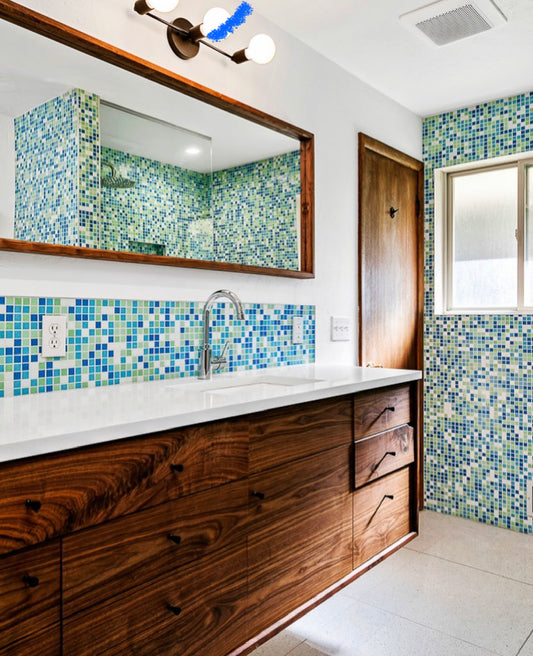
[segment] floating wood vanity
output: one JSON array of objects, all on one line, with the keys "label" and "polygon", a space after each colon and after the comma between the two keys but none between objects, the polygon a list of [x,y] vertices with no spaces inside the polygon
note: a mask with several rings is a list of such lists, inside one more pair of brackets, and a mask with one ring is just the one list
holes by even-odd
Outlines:
[{"label": "floating wood vanity", "polygon": [[406,382],[380,387],[287,405],[186,426],[0,464],[0,656],[234,656],[251,652],[256,645],[413,538],[417,531],[417,377]]}]

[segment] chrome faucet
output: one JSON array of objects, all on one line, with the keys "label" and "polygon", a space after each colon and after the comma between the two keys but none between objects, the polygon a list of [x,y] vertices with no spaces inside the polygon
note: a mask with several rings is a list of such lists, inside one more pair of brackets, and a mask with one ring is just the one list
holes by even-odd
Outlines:
[{"label": "chrome faucet", "polygon": [[203,344],[200,355],[199,374],[199,379],[211,379],[212,375],[212,365],[217,366],[217,372],[222,365],[226,363],[225,355],[229,342],[226,343],[220,356],[216,357],[212,357],[212,349],[209,342],[210,309],[214,302],[221,298],[226,298],[232,302],[236,310],[237,320],[242,321],[245,319],[242,303],[236,294],[228,290],[218,290],[209,296],[205,304],[203,311]]}]

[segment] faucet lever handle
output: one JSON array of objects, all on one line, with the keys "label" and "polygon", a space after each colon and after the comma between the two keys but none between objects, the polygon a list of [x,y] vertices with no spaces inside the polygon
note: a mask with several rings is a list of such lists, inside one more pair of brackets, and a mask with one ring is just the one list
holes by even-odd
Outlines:
[{"label": "faucet lever handle", "polygon": [[212,365],[216,366],[217,367],[215,371],[219,371],[221,367],[221,366],[227,363],[227,361],[225,357],[226,351],[228,350],[229,344],[229,339],[225,344],[219,356],[216,356],[212,358]]}]

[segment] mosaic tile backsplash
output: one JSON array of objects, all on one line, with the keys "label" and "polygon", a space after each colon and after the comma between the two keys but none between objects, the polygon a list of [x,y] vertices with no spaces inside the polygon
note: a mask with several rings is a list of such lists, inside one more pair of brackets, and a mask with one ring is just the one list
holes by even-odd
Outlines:
[{"label": "mosaic tile backsplash", "polygon": [[[126,383],[195,376],[199,361],[199,350],[202,340],[202,311],[204,303],[181,301],[174,302],[122,300],[0,297],[0,397]],[[225,371],[247,370],[289,365],[313,363],[315,356],[315,306],[264,304],[244,304],[245,322],[234,321],[232,304],[215,304],[211,314],[211,343],[216,355],[229,340]],[[46,314],[65,314],[68,318],[67,358],[43,358],[40,354],[41,317]],[[292,345],[292,319],[295,315],[304,317],[304,344]]]},{"label": "mosaic tile backsplash", "polygon": [[533,150],[533,92],[427,118],[423,125],[423,144],[425,167],[426,220],[425,229],[425,478],[427,508],[533,534],[533,522],[526,513],[526,484],[533,472],[533,315],[480,314],[434,315],[434,168]]}]

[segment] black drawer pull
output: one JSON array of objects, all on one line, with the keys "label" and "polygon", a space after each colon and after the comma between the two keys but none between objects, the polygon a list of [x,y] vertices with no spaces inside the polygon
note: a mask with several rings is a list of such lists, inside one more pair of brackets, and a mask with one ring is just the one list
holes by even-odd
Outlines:
[{"label": "black drawer pull", "polygon": [[173,472],[177,472],[180,473],[184,471],[184,467],[183,464],[171,464],[170,467]]},{"label": "black drawer pull", "polygon": [[23,582],[31,588],[36,588],[39,584],[39,578],[38,578],[34,576],[30,576],[29,574],[25,574],[23,577]]},{"label": "black drawer pull", "polygon": [[177,535],[169,534],[167,535],[168,539],[177,545],[181,543],[181,537]]},{"label": "black drawer pull", "polygon": [[385,409],[385,410],[391,412],[395,412],[395,408],[394,406],[390,406],[386,408]]},{"label": "black drawer pull", "polygon": [[264,500],[265,496],[265,494],[261,492],[256,491],[252,491],[251,494],[254,498],[255,497],[260,500]]},{"label": "black drawer pull", "polygon": [[387,494],[385,495],[384,495],[380,502],[370,517],[366,525],[366,527],[368,527],[378,512],[380,508],[386,499],[393,500],[394,500],[394,495]]},{"label": "black drawer pull", "polygon": [[371,473],[373,474],[378,468],[386,457],[389,456],[395,457],[397,455],[395,451],[387,451],[382,457],[371,469]]},{"label": "black drawer pull", "polygon": [[36,512],[40,510],[42,503],[39,501],[29,499],[28,498],[25,502],[25,506],[30,509]]},{"label": "black drawer pull", "polygon": [[167,609],[177,616],[181,614],[182,610],[180,607],[169,604],[167,604]]}]

